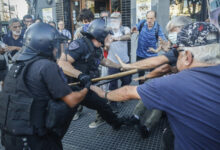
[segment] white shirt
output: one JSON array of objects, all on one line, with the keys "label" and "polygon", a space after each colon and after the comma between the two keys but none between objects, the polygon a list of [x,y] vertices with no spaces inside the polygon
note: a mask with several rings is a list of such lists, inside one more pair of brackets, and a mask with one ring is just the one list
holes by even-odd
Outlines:
[{"label": "white shirt", "polygon": [[[127,41],[115,41],[110,44],[109,52],[107,58],[112,61],[118,64],[119,64],[118,60],[116,59],[115,54],[117,54],[121,59],[124,63],[128,63],[129,62],[128,51],[128,45]],[[116,31],[118,32],[113,31],[113,37],[119,37],[123,35],[122,31],[120,30]],[[130,28],[128,27],[123,27],[124,29],[124,34],[126,34],[130,33]]]}]

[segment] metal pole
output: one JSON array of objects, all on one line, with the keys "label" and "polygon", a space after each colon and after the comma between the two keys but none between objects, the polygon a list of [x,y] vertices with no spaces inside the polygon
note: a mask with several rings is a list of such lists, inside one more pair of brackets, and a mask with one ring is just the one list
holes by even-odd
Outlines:
[{"label": "metal pole", "polygon": [[11,20],[11,11],[10,4],[10,0],[8,0],[9,13],[10,18]]}]

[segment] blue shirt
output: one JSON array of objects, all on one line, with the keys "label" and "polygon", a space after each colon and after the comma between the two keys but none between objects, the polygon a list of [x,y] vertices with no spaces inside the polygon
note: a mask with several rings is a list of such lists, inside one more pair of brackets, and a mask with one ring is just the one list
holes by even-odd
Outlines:
[{"label": "blue shirt", "polygon": [[[23,45],[23,37],[21,34],[17,40],[14,39],[12,35],[12,34],[11,30],[8,34],[3,37],[3,42],[9,46],[13,46],[22,47]],[[16,50],[12,50],[11,53],[11,54],[13,57],[15,53],[19,51]]]},{"label": "blue shirt", "polygon": [[21,34],[17,40],[16,40],[12,37],[12,33],[11,30],[8,34],[3,37],[3,42],[9,46],[13,46],[22,47],[23,45],[23,37]]},{"label": "blue shirt", "polygon": [[220,148],[220,65],[216,66],[208,67],[201,67],[184,70],[179,73],[155,79],[145,84],[138,86],[137,90],[145,106],[151,109],[154,108],[162,110],[167,113],[168,119],[175,137],[175,150],[199,150],[203,149],[208,150],[216,150]]},{"label": "blue shirt", "polygon": [[59,29],[59,33],[65,36],[70,40],[72,39],[72,37],[70,31],[69,31],[65,29],[64,28],[61,32]]},{"label": "blue shirt", "polygon": [[148,51],[148,50],[150,47],[156,49],[157,47],[157,42],[158,42],[156,38],[156,31],[158,31],[158,39],[160,36],[163,40],[167,40],[166,39],[163,32],[162,31],[161,27],[159,25],[159,31],[158,28],[158,24],[159,23],[155,22],[153,27],[150,29],[149,30],[147,24],[146,20],[141,20],[137,25],[137,29],[139,30],[141,26],[142,23],[145,22],[143,27],[142,28],[140,33],[139,34],[138,43],[138,47],[136,52],[137,56],[144,58],[152,57],[153,56],[157,56],[157,54]]}]

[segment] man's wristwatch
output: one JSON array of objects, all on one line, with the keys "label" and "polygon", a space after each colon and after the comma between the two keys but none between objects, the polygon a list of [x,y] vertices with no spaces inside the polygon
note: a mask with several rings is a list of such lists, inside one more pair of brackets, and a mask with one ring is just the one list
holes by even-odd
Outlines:
[{"label": "man's wristwatch", "polygon": [[108,100],[107,96],[109,92],[105,92],[105,94],[104,98]]}]

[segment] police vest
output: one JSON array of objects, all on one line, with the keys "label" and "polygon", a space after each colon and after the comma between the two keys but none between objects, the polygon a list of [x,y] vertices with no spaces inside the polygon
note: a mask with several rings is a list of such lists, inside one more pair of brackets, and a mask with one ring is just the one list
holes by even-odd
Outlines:
[{"label": "police vest", "polygon": [[91,76],[91,78],[95,78],[100,76],[100,74],[98,68],[102,59],[103,59],[102,52],[103,51],[99,48],[95,48],[93,44],[92,45],[92,41],[85,37],[82,38],[77,40],[76,40],[79,44],[79,48],[84,51],[88,51],[87,52],[85,55],[81,56],[81,58],[72,64],[75,68],[81,71],[81,72]]},{"label": "police vest", "polygon": [[26,73],[29,66],[34,62],[43,58],[37,57],[35,59],[24,62],[19,62],[14,64],[11,68],[6,77],[4,81],[4,85],[3,90],[0,94],[0,128],[5,131],[15,135],[37,135],[42,136],[46,134],[50,130],[51,130],[61,137],[65,134],[75,111],[74,109],[70,109],[64,102],[60,100],[58,101],[47,99],[34,98],[27,88],[24,81],[24,77]]}]

